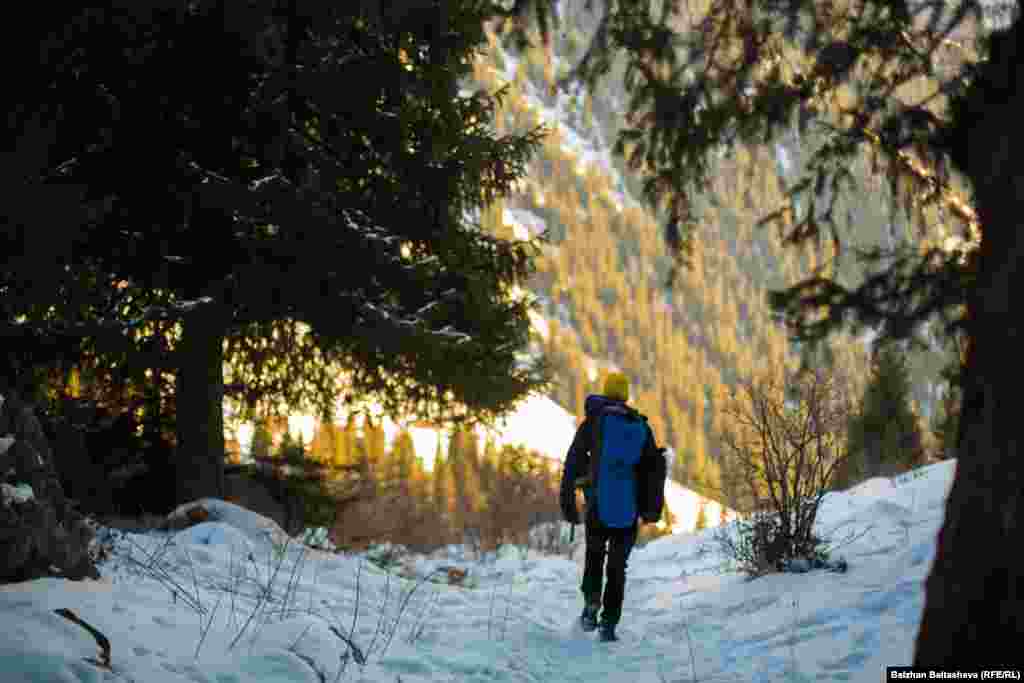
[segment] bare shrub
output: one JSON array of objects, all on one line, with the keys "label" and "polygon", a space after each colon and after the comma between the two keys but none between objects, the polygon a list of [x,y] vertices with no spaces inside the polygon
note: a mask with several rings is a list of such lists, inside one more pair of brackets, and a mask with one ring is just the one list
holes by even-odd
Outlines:
[{"label": "bare shrub", "polygon": [[736,561],[742,571],[753,576],[780,569],[799,557],[812,562],[825,560],[822,540],[812,533],[820,504],[831,484],[837,467],[846,456],[846,431],[852,403],[843,379],[827,369],[801,371],[783,382],[781,373],[767,374],[740,383],[724,406],[725,424],[719,435],[723,461],[723,487],[731,490],[733,506],[742,514],[732,531],[721,530],[716,537],[726,556]]},{"label": "bare shrub", "polygon": [[545,460],[522,449],[507,448],[502,451],[501,465],[494,473],[486,497],[486,501],[477,515],[472,531],[481,552],[496,552],[506,545],[530,546],[531,542],[530,529],[540,524],[560,519],[560,511],[557,504],[557,492]]},{"label": "bare shrub", "polygon": [[358,488],[358,498],[344,505],[332,529],[332,539],[339,548],[361,551],[374,544],[386,542],[407,547],[410,551],[428,553],[446,545],[463,544],[478,557],[497,552],[507,545],[528,546],[531,542],[531,528],[560,520],[557,473],[545,459],[522,448],[506,446],[493,462],[472,464],[476,470],[469,486],[465,481],[449,481],[444,495],[438,495],[437,476],[452,477],[452,472],[430,472],[414,482],[399,472],[382,467],[374,471],[367,468],[360,480],[373,483]]}]

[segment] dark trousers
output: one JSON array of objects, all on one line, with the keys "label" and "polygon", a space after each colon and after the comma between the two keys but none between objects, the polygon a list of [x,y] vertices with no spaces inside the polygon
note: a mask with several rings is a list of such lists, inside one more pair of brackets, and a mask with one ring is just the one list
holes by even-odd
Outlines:
[{"label": "dark trousers", "polygon": [[[632,527],[622,528],[611,528],[603,525],[589,509],[586,519],[586,551],[583,578],[581,588],[587,604],[602,605],[603,609],[601,616],[603,622],[617,624],[621,616],[626,576],[627,561],[636,540],[638,528],[636,522]],[[602,604],[602,585],[605,573],[608,581],[604,587]]]}]

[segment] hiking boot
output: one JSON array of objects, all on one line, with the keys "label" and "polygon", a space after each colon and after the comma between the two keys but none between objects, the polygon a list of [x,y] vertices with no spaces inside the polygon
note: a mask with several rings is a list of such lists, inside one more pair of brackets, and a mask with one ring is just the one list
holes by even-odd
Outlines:
[{"label": "hiking boot", "polygon": [[600,632],[599,639],[603,642],[613,642],[618,640],[618,639],[615,633],[615,624],[603,622],[600,626]]},{"label": "hiking boot", "polygon": [[580,620],[581,627],[583,631],[588,632],[594,631],[598,627],[597,616],[599,608],[597,605],[588,605],[584,607]]}]

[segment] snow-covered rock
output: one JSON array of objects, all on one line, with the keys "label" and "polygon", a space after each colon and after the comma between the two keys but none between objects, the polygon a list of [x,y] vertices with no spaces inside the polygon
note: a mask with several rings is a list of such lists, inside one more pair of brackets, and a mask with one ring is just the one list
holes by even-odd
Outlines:
[{"label": "snow-covered rock", "polygon": [[216,498],[204,498],[181,505],[168,515],[169,521],[187,518],[191,509],[201,507],[209,513],[207,521],[192,528],[201,527],[209,523],[220,523],[234,528],[251,543],[257,546],[284,544],[290,540],[286,532],[274,521],[245,508]]},{"label": "snow-covered rock", "polygon": [[30,485],[22,483],[13,486],[6,483],[0,484],[0,498],[5,506],[12,504],[22,504],[34,499],[34,492]]}]

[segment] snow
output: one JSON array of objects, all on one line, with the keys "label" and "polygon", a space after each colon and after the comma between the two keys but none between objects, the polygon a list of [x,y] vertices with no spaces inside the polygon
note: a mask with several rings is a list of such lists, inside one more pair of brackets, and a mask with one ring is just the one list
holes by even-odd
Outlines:
[{"label": "snow", "polygon": [[0,486],[0,499],[5,507],[12,503],[21,504],[34,499],[34,492],[31,486],[27,484],[23,484],[11,485],[3,482]]},{"label": "snow", "polygon": [[534,236],[540,235],[546,228],[546,222],[530,210],[524,209],[515,209],[507,207],[503,209],[503,222],[509,225],[513,230],[515,238],[519,240],[527,240]]},{"label": "snow", "polygon": [[527,313],[531,321],[532,328],[544,341],[548,341],[550,337],[550,326],[548,321],[546,318],[532,310]]},{"label": "snow", "polygon": [[[15,443],[15,438],[10,436],[6,437],[0,437],[0,455],[2,455]],[[2,406],[2,402],[0,402],[0,406]]]},{"label": "snow", "polygon": [[[553,106],[549,106],[541,96],[539,86],[528,79],[522,93],[528,110],[534,111],[541,123],[560,132],[563,140],[562,148],[577,157],[577,173],[582,174],[589,166],[594,166],[609,179],[609,184],[616,189],[611,197],[617,211],[622,211],[624,206],[641,207],[640,203],[619,188],[624,188],[623,180],[612,161],[611,148],[599,126],[595,125],[592,137],[585,137],[569,123],[568,102],[576,97],[579,110],[583,107],[582,89],[578,87],[570,94],[558,89]],[[519,63],[518,58],[498,45],[497,49],[505,65],[502,77],[507,82],[514,82]],[[561,68],[571,66],[560,54],[554,54],[552,64],[555,73],[559,73]],[[524,239],[517,231],[518,239]]]},{"label": "snow", "polygon": [[[189,533],[201,528],[200,532],[204,545],[212,543],[216,545],[233,544],[243,538],[256,545],[268,542],[279,544],[287,541],[288,536],[276,522],[235,504],[216,499],[208,499],[204,498],[178,507],[168,515],[172,519],[185,517],[192,508],[203,507],[209,515],[208,521],[182,533],[187,537]],[[223,527],[230,527],[229,531]]]},{"label": "snow", "polygon": [[[4,681],[199,683],[358,681],[368,682],[489,681],[744,681],[760,682],[825,680],[875,683],[887,666],[909,665],[923,605],[924,588],[956,463],[946,461],[891,480],[873,480],[847,492],[828,494],[815,530],[838,543],[833,555],[848,560],[846,574],[817,570],[799,574],[774,574],[750,581],[734,571],[711,540],[715,531],[667,536],[633,550],[618,644],[602,644],[575,626],[580,607],[581,554],[551,556],[511,546],[481,561],[465,547],[452,547],[431,556],[404,556],[386,570],[369,561],[369,554],[334,554],[302,547],[297,541],[265,534],[277,525],[237,506],[207,498],[210,520],[185,531],[125,535],[116,552],[101,564],[102,580],[77,582],[51,578],[0,586],[0,665]],[[65,608],[109,639],[111,672],[100,669],[101,651],[89,631],[53,612]],[[463,588],[426,578],[447,576],[449,566],[467,573]],[[399,548],[376,548],[376,558]]]},{"label": "snow", "polygon": [[576,419],[550,398],[544,395],[531,395],[519,405],[517,409],[498,425],[499,442],[504,445],[519,445],[536,451],[548,457],[561,461],[576,434]]},{"label": "snow", "polygon": [[[316,419],[311,415],[289,415],[287,419],[288,425],[289,433],[297,435],[301,435],[303,443],[308,446],[313,440],[316,429]],[[244,434],[240,426],[239,433],[240,442],[246,444],[246,451],[251,444],[251,441],[254,431],[253,425],[246,424]]]},{"label": "snow", "polygon": [[781,143],[776,143],[774,148],[778,174],[787,179],[791,177],[791,173],[793,169],[793,164],[786,146]]}]

